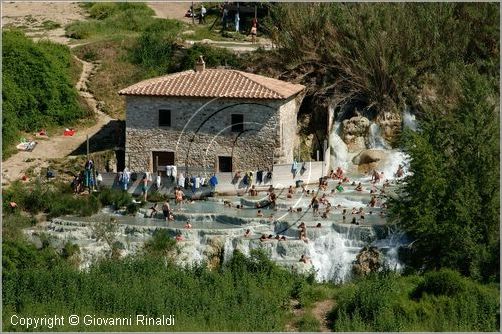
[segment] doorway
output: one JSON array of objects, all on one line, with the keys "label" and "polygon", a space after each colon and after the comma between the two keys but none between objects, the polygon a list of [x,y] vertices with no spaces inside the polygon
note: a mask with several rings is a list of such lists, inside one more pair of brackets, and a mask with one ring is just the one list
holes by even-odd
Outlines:
[{"label": "doorway", "polygon": [[232,157],[230,156],[218,156],[218,171],[221,172],[232,172]]},{"label": "doorway", "polygon": [[164,167],[168,165],[174,165],[175,161],[175,159],[174,152],[158,151],[154,151],[152,152],[153,164],[153,172],[156,174],[158,166],[161,171],[162,169],[161,175],[165,175],[165,169]]}]

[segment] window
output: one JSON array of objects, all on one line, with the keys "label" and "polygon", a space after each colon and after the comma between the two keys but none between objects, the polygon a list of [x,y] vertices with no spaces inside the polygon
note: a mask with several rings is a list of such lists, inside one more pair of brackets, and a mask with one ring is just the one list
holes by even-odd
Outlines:
[{"label": "window", "polygon": [[226,156],[219,156],[218,159],[218,171],[221,172],[232,172],[232,157]]},{"label": "window", "polygon": [[159,111],[159,126],[164,127],[170,127],[171,125],[171,110],[161,109]]},{"label": "window", "polygon": [[244,123],[243,115],[241,114],[232,114],[231,117],[231,121],[232,125],[231,130],[233,132],[241,132],[244,130],[244,126],[243,121]]}]

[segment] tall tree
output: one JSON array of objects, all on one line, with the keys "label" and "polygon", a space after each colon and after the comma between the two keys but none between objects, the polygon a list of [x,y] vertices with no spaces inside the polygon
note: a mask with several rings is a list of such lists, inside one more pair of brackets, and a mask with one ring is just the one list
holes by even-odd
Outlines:
[{"label": "tall tree", "polygon": [[417,132],[405,132],[403,136],[404,147],[411,157],[410,169],[413,174],[406,178],[400,198],[392,201],[392,217],[416,240],[412,246],[414,262],[410,264],[421,269],[431,269],[443,267],[451,267],[476,278],[492,278],[499,276],[499,195],[500,159],[498,94],[494,92],[488,79],[474,71],[468,69],[466,74],[461,81],[461,91],[457,102],[452,105],[444,103],[428,106],[419,125],[421,129]]}]

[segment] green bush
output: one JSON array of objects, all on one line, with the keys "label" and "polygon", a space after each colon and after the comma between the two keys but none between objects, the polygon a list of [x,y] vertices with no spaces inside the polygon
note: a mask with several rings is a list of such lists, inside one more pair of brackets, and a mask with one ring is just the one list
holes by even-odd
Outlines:
[{"label": "green bush", "polygon": [[[13,261],[7,275],[4,269],[4,282],[3,315],[6,320],[14,313],[21,315],[32,314],[42,314],[55,310],[70,314],[101,314],[109,316],[128,316],[132,314],[147,314],[154,317],[164,314],[167,310],[176,317],[176,331],[282,331],[288,316],[287,307],[293,282],[300,278],[270,262],[263,256],[256,254],[249,258],[238,256],[219,270],[210,271],[204,266],[195,266],[184,268],[162,261],[158,257],[144,254],[119,260],[105,260],[95,264],[85,271],[77,271],[63,260],[45,268],[39,265],[22,267],[20,262]],[[117,330],[120,328],[93,326],[89,327],[73,326],[73,330]],[[10,249],[3,261],[9,261],[16,245],[9,245]],[[156,327],[128,328],[126,330],[152,330]],[[6,321],[3,326],[5,330],[15,329]],[[57,330],[69,329],[69,327],[62,327]],[[233,269],[239,268],[238,275]],[[36,260],[42,263],[45,258]],[[18,248],[17,253],[25,249]]]},{"label": "green bush", "polygon": [[132,202],[132,196],[128,192],[120,190],[109,188],[102,188],[98,195],[97,195],[99,200],[101,204],[105,206],[110,205],[114,206],[115,210],[123,207],[128,207]]},{"label": "green bush", "polygon": [[319,332],[320,330],[320,325],[319,321],[312,315],[310,314],[306,314],[300,318],[297,323],[299,331],[302,332]]},{"label": "green bush", "polygon": [[85,115],[85,111],[78,102],[78,94],[71,81],[71,55],[67,46],[46,41],[34,42],[20,32],[5,30],[2,34],[3,83],[2,88],[3,99],[2,104],[2,130],[3,148],[18,142],[18,131],[32,132],[54,125],[69,125]]},{"label": "green bush", "polygon": [[296,298],[298,298],[301,306],[305,308],[305,307],[309,307],[315,303],[316,301],[320,301],[329,298],[332,292],[329,286],[316,284],[312,282],[309,284],[306,283],[301,286],[301,290],[298,293]]},{"label": "green bush", "polygon": [[413,296],[420,298],[424,293],[426,293],[437,296],[443,295],[448,296],[453,296],[460,293],[465,291],[466,287],[462,277],[461,277],[459,273],[452,270],[446,269],[441,269],[443,270],[432,272],[426,273],[424,276],[424,280],[419,284],[413,293]]},{"label": "green bush", "polygon": [[[394,275],[378,275],[366,278],[353,284],[342,286],[336,297],[337,304],[330,315],[335,331],[437,331],[497,331],[499,327],[498,317],[499,301],[499,295],[498,286],[483,285],[462,277],[454,273],[442,274],[443,278],[454,283],[443,285],[437,282],[442,275],[435,273],[427,273],[424,278],[415,276],[401,277]],[[429,282],[428,288],[436,293],[423,293],[419,299],[415,298],[416,291],[423,291],[427,283],[423,282]],[[458,287],[452,289],[452,285]]]},{"label": "green bush", "polygon": [[176,71],[186,70],[195,68],[195,65],[200,55],[204,56],[204,60],[207,68],[212,68],[220,66],[227,66],[233,68],[238,68],[241,64],[238,57],[233,53],[227,49],[215,47],[198,43],[196,43],[192,47],[185,49],[182,58],[177,62],[180,66],[176,68]]},{"label": "green bush", "polygon": [[66,242],[62,250],[61,256],[66,259],[70,258],[71,257],[76,254],[80,253],[80,249],[78,245],[74,244],[71,242]]},{"label": "green bush", "polygon": [[148,254],[155,255],[165,255],[174,250],[176,250],[176,242],[173,237],[168,230],[164,229],[158,229],[154,231],[152,238],[147,241],[144,245],[144,249]]},{"label": "green bush", "polygon": [[66,28],[66,36],[77,39],[83,39],[103,35],[110,35],[120,33],[140,32],[151,24],[156,20],[152,16],[155,12],[144,3],[95,3],[86,6],[92,19],[84,21],[77,21],[69,24]]},{"label": "green bush", "polygon": [[173,55],[177,47],[175,43],[179,37],[181,30],[181,26],[180,22],[172,20],[155,20],[150,26],[146,27],[142,33],[138,38],[135,45],[130,49],[130,59],[132,63],[139,65],[151,71],[153,75],[158,75],[168,73],[169,69],[173,64]]},{"label": "green bush", "polygon": [[89,216],[97,212],[101,208],[101,204],[95,196],[76,197],[73,193],[70,186],[65,183],[45,183],[37,180],[32,184],[25,184],[18,181],[13,183],[7,188],[3,190],[4,201],[3,206],[6,213],[12,210],[7,206],[10,201],[17,202],[19,210],[23,210],[34,215],[40,213],[46,213],[48,218],[51,218],[68,214],[77,214],[83,216]]},{"label": "green bush", "polygon": [[107,18],[114,14],[117,10],[118,9],[115,3],[95,3],[90,6],[89,11],[90,17],[98,20],[102,20]]}]

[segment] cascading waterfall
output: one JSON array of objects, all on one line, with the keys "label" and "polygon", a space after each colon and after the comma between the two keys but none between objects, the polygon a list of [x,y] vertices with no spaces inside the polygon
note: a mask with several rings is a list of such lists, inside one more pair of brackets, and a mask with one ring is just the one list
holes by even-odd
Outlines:
[{"label": "cascading waterfall", "polygon": [[224,263],[228,262],[231,258],[235,248],[234,249],[233,241],[234,239],[230,237],[227,237],[224,244],[224,260],[223,258]]},{"label": "cascading waterfall", "polygon": [[308,245],[309,253],[313,266],[316,272],[316,277],[318,281],[330,281],[341,282],[345,281],[350,277],[352,264],[358,252],[364,244],[363,243],[347,239],[344,235],[333,230],[328,233],[315,239],[310,241]]},{"label": "cascading waterfall", "polygon": [[402,118],[403,122],[403,128],[408,128],[414,131],[417,131],[418,128],[416,118],[414,114],[412,114],[409,108],[407,106],[403,112]]},{"label": "cascading waterfall", "polygon": [[402,270],[403,266],[398,257],[399,248],[409,243],[409,241],[407,237],[403,231],[398,230],[390,233],[385,239],[381,239],[376,241],[371,244],[379,248],[382,252],[384,256],[384,265],[390,269],[398,272]]},{"label": "cascading waterfall", "polygon": [[369,129],[368,144],[368,148],[375,149],[390,149],[389,145],[381,135],[381,130],[378,124],[374,122],[372,122]]},{"label": "cascading waterfall", "polygon": [[388,155],[384,164],[379,171],[384,172],[384,179],[395,179],[396,177],[395,173],[400,165],[402,166],[405,174],[409,173],[408,172],[409,166],[409,155],[401,151],[397,150],[391,150]]},{"label": "cascading waterfall", "polygon": [[[345,170],[348,166],[348,151],[347,146],[340,136],[341,134],[341,121],[343,118],[344,113],[340,113],[335,120],[334,124],[329,136],[330,158],[330,165],[332,169],[336,169],[338,166]],[[332,114],[334,113],[334,109],[331,105],[329,108],[329,113]]]}]

